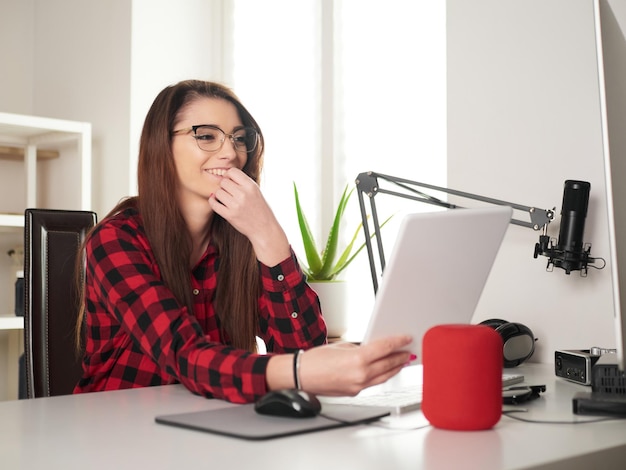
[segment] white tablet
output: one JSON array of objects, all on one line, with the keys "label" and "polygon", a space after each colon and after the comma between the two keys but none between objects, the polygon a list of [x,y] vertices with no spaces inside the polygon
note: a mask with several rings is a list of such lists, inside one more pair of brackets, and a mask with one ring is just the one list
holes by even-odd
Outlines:
[{"label": "white tablet", "polygon": [[420,360],[422,339],[425,332],[433,326],[443,324],[468,324],[471,320],[492,266],[512,216],[512,209],[507,206],[496,206],[478,209],[459,209],[436,212],[410,214],[403,219],[390,259],[385,268],[376,297],[373,312],[363,342],[393,335],[408,334],[414,338],[410,349]]}]

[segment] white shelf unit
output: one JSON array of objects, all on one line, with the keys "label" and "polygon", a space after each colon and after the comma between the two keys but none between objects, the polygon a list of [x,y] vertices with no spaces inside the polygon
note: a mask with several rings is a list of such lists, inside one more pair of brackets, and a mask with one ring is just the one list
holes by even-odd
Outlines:
[{"label": "white shelf unit", "polygon": [[14,146],[24,149],[24,162],[26,173],[26,192],[25,207],[37,207],[37,149],[55,148],[61,143],[71,141],[76,143],[80,157],[80,174],[81,184],[80,209],[89,210],[91,206],[91,124],[86,122],[80,122],[31,116],[6,113],[0,113],[0,145]]},{"label": "white shelf unit", "polygon": [[[0,247],[4,248],[11,243],[23,243],[24,209],[33,207],[60,209],[91,210],[91,191],[92,157],[91,152],[92,128],[90,123],[0,112]],[[0,252],[0,330],[0,400],[17,399],[17,360],[23,349],[22,332],[24,323],[23,318],[14,316],[14,275],[9,257]]]},{"label": "white shelf unit", "polygon": [[24,318],[19,316],[11,315],[0,315],[0,330],[18,330],[23,329],[24,325]]},{"label": "white shelf unit", "polygon": [[6,214],[0,213],[0,227],[7,228],[20,228],[24,226],[24,216],[15,214]]}]

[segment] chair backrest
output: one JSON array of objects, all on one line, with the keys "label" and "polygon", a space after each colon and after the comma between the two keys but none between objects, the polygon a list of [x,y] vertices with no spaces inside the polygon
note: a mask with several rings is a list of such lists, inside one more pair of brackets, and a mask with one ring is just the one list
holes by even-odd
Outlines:
[{"label": "chair backrest", "polygon": [[26,209],[25,216],[24,271],[25,287],[24,316],[24,340],[26,371],[26,390],[28,398],[32,398],[71,394],[81,375],[81,358],[76,349],[76,323],[79,307],[79,293],[76,287],[75,269],[80,247],[89,229],[95,225],[97,218],[95,212],[37,209]]}]

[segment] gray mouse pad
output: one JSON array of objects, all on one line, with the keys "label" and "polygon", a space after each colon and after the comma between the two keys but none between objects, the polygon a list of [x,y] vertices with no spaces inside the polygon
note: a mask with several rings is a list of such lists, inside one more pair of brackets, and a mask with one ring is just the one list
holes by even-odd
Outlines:
[{"label": "gray mouse pad", "polygon": [[253,404],[233,406],[216,410],[200,411],[178,414],[156,416],[154,420],[158,423],[249,440],[261,440],[282,437],[371,422],[390,414],[388,409],[345,405],[323,404],[321,415],[311,418],[294,418],[264,415],[257,414]]}]

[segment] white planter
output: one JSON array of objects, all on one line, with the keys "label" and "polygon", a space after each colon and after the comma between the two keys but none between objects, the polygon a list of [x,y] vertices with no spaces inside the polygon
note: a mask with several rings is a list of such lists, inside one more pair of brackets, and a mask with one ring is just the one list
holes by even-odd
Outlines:
[{"label": "white planter", "polygon": [[317,282],[308,281],[311,288],[317,293],[319,298],[323,316],[327,326],[329,338],[338,338],[347,332],[347,284],[343,281],[315,281]]}]

